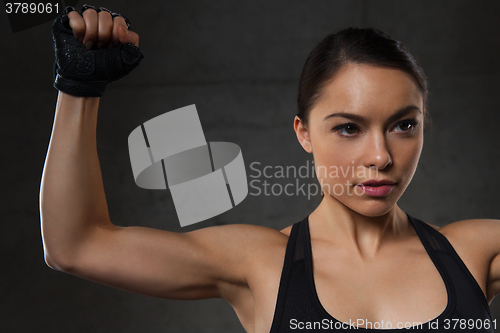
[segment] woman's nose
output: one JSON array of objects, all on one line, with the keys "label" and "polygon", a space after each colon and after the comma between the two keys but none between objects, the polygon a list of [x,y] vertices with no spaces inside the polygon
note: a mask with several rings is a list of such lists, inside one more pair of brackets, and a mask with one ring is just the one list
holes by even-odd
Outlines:
[{"label": "woman's nose", "polygon": [[377,168],[378,170],[382,170],[388,167],[393,163],[391,155],[387,145],[387,141],[385,135],[382,133],[377,133],[367,138],[368,141],[365,150],[364,158],[365,157],[364,163],[366,167],[371,168]]}]

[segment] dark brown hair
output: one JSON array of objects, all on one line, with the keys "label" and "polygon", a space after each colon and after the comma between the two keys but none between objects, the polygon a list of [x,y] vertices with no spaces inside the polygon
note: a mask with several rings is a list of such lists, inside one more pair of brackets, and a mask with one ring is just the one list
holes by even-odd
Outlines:
[{"label": "dark brown hair", "polygon": [[322,93],[324,85],[332,78],[346,65],[352,63],[394,68],[400,69],[413,77],[422,95],[425,109],[427,108],[427,98],[428,94],[427,79],[421,67],[416,59],[403,44],[378,29],[370,28],[363,29],[357,28],[347,28],[324,38],[312,51],[308,57],[304,66],[300,80],[297,99],[298,107],[297,115],[307,126],[309,113]]}]

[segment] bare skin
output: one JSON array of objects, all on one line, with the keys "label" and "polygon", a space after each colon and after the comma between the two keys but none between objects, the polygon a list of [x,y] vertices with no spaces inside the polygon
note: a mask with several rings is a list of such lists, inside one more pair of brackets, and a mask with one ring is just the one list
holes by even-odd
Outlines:
[{"label": "bare skin", "polygon": [[[417,166],[423,142],[423,102],[415,84],[407,74],[398,70],[360,65],[348,65],[329,82],[311,113],[307,125],[297,118],[293,122],[298,139],[305,150],[313,154],[316,166],[355,167],[357,171],[377,167],[378,175],[368,178],[365,174],[334,177],[318,174],[326,197],[309,217],[316,288],[321,303],[330,314],[342,321],[364,318],[374,322],[425,322],[438,316],[447,305],[444,283],[397,202],[409,183]],[[42,179],[40,197],[41,225],[46,262],[50,267],[94,281],[141,294],[170,299],[198,299],[218,297],[226,300],[233,306],[246,332],[269,332],[272,323],[286,246],[291,226],[281,231],[247,224],[212,227],[182,234],[142,227],[118,227],[109,218],[96,147],[96,132],[99,98],[76,97],[59,92],[53,130]],[[482,219],[455,222],[439,229],[450,241],[480,286],[489,302],[500,292],[500,222]],[[122,18],[111,19],[108,13],[88,10],[81,17],[76,11],[69,14],[75,37],[89,47],[107,47],[118,42],[138,45],[139,35],[127,31]],[[356,185],[373,178],[393,180],[397,183],[388,195],[381,197],[366,195],[347,195],[348,190],[355,191]],[[403,119],[416,119],[419,124],[413,126]],[[345,117],[345,112],[359,117],[354,120]],[[343,116],[324,117],[343,111]],[[406,113],[391,117],[406,108]],[[332,189],[345,189],[341,194]]]}]

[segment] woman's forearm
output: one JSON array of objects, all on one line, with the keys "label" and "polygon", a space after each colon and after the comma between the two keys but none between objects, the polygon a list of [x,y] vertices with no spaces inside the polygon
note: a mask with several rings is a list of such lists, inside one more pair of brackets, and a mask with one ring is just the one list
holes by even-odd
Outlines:
[{"label": "woman's forearm", "polygon": [[96,131],[99,97],[78,97],[59,92],[52,133],[44,167],[41,184],[40,197],[41,229],[46,263],[51,267],[57,269],[66,269],[77,254],[78,249],[85,239],[98,225],[105,226],[112,226],[109,217],[96,146]]}]

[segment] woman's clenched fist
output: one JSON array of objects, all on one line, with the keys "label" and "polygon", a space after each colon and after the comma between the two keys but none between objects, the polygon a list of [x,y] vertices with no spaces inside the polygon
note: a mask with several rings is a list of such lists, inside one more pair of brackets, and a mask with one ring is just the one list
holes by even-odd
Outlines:
[{"label": "woman's clenched fist", "polygon": [[127,19],[119,14],[113,13],[105,8],[95,9],[91,6],[84,5],[80,14],[69,6],[64,10],[63,14],[56,18],[53,24],[53,36],[55,55],[55,76],[54,85],[56,89],[73,95],[84,96],[101,97],[108,83],[121,78],[137,67],[143,56],[138,46],[139,42],[138,34],[129,30],[130,25]]}]

